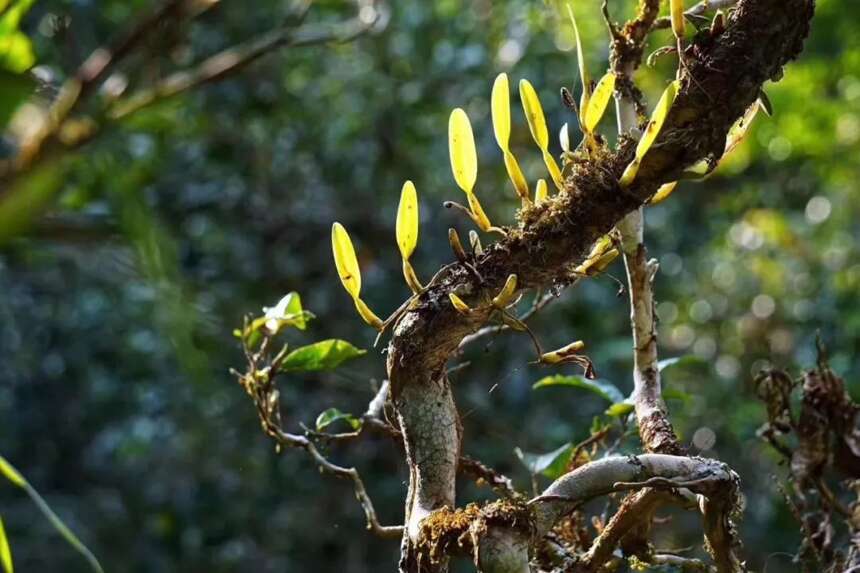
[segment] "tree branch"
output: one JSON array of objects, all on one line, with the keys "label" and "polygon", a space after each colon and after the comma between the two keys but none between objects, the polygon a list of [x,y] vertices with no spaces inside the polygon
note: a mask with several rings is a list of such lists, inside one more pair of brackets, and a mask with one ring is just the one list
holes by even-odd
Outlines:
[{"label": "tree branch", "polygon": [[505,238],[486,248],[474,265],[482,281],[461,264],[452,264],[412,304],[394,330],[387,361],[394,403],[407,441],[407,459],[410,469],[410,487],[406,507],[409,535],[404,539],[401,569],[415,567],[414,543],[421,519],[444,506],[453,507],[455,491],[453,466],[461,448],[457,413],[445,372],[445,364],[465,336],[480,330],[489,316],[485,313],[460,314],[450,304],[448,294],[456,290],[473,309],[497,294],[510,274],[517,274],[520,289],[544,287],[569,280],[565,270],[582,259],[592,244],[653,195],[661,184],[676,180],[684,168],[704,158],[720,157],[724,150],[726,133],[737,118],[756,100],[764,81],[781,77],[783,65],[800,53],[814,9],[811,0],[741,0],[728,19],[726,30],[712,42],[696,45],[698,57],[689,59],[680,77],[681,88],[655,145],[644,158],[634,185],[622,190],[617,180],[632,157],[633,141],[624,137],[615,151],[601,148],[587,161],[573,163],[565,182],[565,190],[539,206],[522,209],[519,227],[508,229]]}]

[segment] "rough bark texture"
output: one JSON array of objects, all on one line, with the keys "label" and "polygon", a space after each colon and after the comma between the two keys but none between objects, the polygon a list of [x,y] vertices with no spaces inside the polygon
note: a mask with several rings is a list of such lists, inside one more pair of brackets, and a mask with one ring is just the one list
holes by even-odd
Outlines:
[{"label": "rough bark texture", "polygon": [[450,304],[447,293],[455,291],[472,307],[481,307],[500,290],[509,274],[517,274],[520,290],[567,282],[569,265],[581,261],[594,241],[611,230],[624,216],[641,206],[661,184],[677,179],[684,168],[703,158],[718,159],[723,152],[728,129],[757,98],[763,82],[780,79],[783,65],[800,53],[814,7],[812,0],[742,0],[730,17],[726,30],[717,38],[701,37],[687,49],[687,69],[681,76],[681,89],[658,139],[644,159],[635,183],[625,191],[618,186],[618,179],[633,154],[632,140],[622,139],[616,151],[602,150],[587,160],[573,162],[565,172],[565,191],[540,206],[522,211],[519,226],[508,230],[508,236],[484,249],[484,253],[473,262],[482,280],[461,264],[452,265],[431,284],[397,325],[388,350],[388,371],[392,386],[392,395],[407,442],[407,461],[411,467],[402,570],[417,570],[412,554],[421,517],[454,502],[454,470],[461,443],[457,415],[445,373],[446,362],[463,337],[479,329],[488,320],[489,312],[457,313]]}]

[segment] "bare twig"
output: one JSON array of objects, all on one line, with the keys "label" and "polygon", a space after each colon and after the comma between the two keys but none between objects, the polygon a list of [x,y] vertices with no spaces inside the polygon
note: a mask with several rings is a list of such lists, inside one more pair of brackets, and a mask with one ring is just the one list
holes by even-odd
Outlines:
[{"label": "bare twig", "polygon": [[[647,451],[678,454],[682,451],[668,417],[668,410],[662,398],[660,376],[657,364],[657,344],[652,285],[658,266],[656,260],[647,261],[644,243],[644,209],[641,207],[628,215],[617,227],[620,238],[620,245],[627,271],[631,326],[634,352],[634,389],[633,396],[636,414],[643,445]],[[628,89],[616,91],[616,104],[619,133],[630,133],[637,128],[636,100],[632,94],[637,91],[632,82],[632,73],[641,63],[642,50],[619,50],[620,44],[614,41],[612,61],[615,68],[623,71],[629,83]],[[636,26],[634,22],[628,24],[625,29],[636,30],[649,29],[657,13],[644,8],[648,1],[644,0],[641,13],[651,15],[651,22],[646,21]],[[646,35],[633,38],[643,44]]]},{"label": "bare twig", "polygon": [[303,449],[310,455],[321,469],[339,477],[346,478],[352,480],[356,496],[365,513],[368,529],[378,536],[387,539],[397,539],[403,534],[403,526],[384,526],[379,523],[374,506],[367,492],[363,482],[356,468],[352,467],[347,468],[333,463],[320,454],[313,442],[302,436],[287,433],[277,428],[273,428],[273,436],[281,446]]}]

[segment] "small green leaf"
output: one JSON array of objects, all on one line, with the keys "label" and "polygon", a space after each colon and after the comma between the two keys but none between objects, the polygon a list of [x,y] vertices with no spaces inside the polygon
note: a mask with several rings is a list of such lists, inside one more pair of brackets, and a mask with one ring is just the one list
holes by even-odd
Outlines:
[{"label": "small green leaf", "polygon": [[[270,332],[276,332],[285,327],[289,326],[294,327],[300,330],[305,330],[307,321],[313,318],[313,314],[307,311],[303,310],[301,302],[300,295],[296,292],[290,292],[279,301],[276,306],[263,309],[265,316],[265,323]],[[255,320],[252,327],[259,321]]]},{"label": "small green leaf", "polygon": [[658,371],[662,372],[668,368],[679,367],[698,367],[706,365],[708,363],[703,359],[694,355],[683,355],[685,356],[669,358],[659,361],[657,365]]},{"label": "small green leaf", "polygon": [[662,393],[665,400],[676,400],[681,402],[685,405],[689,404],[693,398],[691,394],[678,389],[672,388],[665,388]]},{"label": "small green leaf", "polygon": [[617,387],[611,383],[603,380],[590,380],[580,376],[573,376],[556,375],[546,377],[540,380],[533,385],[533,389],[555,386],[566,386],[580,388],[590,391],[600,396],[613,404],[624,401],[625,397]]},{"label": "small green leaf", "polygon": [[619,417],[624,416],[630,413],[634,410],[634,404],[624,401],[613,404],[605,412],[606,415],[615,417]]},{"label": "small green leaf", "polygon": [[361,420],[351,414],[342,412],[336,408],[330,408],[320,413],[316,420],[315,425],[317,431],[321,431],[336,421],[345,421],[354,430],[358,430],[362,424]]},{"label": "small green leaf", "polygon": [[573,444],[567,443],[557,449],[551,452],[543,454],[537,454],[526,452],[517,447],[514,452],[517,457],[528,470],[531,475],[536,475],[541,474],[551,479],[555,479],[563,474],[567,466],[570,457],[573,451]]},{"label": "small green leaf", "polygon": [[329,339],[295,349],[287,355],[281,365],[281,371],[316,371],[327,370],[335,368],[345,361],[363,355],[367,351],[357,348],[344,340]]},{"label": "small green leaf", "polygon": [[6,573],[14,573],[13,561],[10,546],[6,534],[2,519],[0,517],[0,564],[2,564],[3,570]]}]

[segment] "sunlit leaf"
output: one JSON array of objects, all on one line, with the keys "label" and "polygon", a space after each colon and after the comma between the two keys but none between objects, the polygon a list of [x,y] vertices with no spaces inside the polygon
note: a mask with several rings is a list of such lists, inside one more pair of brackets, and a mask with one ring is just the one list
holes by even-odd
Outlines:
[{"label": "sunlit leaf", "polygon": [[506,281],[499,293],[492,300],[492,304],[498,308],[503,308],[507,306],[513,298],[517,285],[517,274],[510,274],[506,280]]},{"label": "sunlit leaf", "polygon": [[519,88],[520,96],[523,108],[532,137],[541,150],[546,150],[549,144],[548,131],[544,114],[539,98],[534,88],[528,80],[522,79],[519,84]]},{"label": "sunlit leaf", "polygon": [[457,108],[451,112],[449,120],[449,151],[452,170],[456,182],[461,189],[468,194],[472,192],[477,179],[477,153],[471,124],[467,115],[463,109]]},{"label": "sunlit leaf", "polygon": [[64,523],[41,496],[19,472],[4,457],[0,455],[0,473],[16,486],[24,489],[36,506],[57,532],[77,551],[87,560],[91,568],[98,573],[104,573],[101,565],[93,554]]},{"label": "sunlit leaf", "polygon": [[5,34],[0,34],[0,67],[9,71],[16,73],[21,73],[26,71],[32,67],[35,63],[36,59],[30,39],[22,32],[17,31]]},{"label": "sunlit leaf", "polygon": [[487,232],[491,230],[492,226],[490,221],[477,198],[473,193],[469,193],[467,197],[472,216],[474,221],[482,231]]},{"label": "sunlit leaf", "polygon": [[616,77],[612,72],[608,72],[599,81],[583,112],[583,125],[587,133],[593,132],[603,116],[614,91]]},{"label": "sunlit leaf", "polygon": [[566,469],[568,463],[574,448],[572,443],[567,443],[553,451],[543,454],[537,454],[526,452],[517,447],[514,451],[517,457],[532,476],[541,474],[550,479],[555,479],[561,476]]},{"label": "sunlit leaf", "polygon": [[448,296],[455,310],[461,314],[469,314],[472,310],[456,293],[450,292]]},{"label": "sunlit leaf", "polygon": [[580,102],[580,110],[586,109],[591,93],[590,78],[588,74],[580,36],[575,16],[572,7],[572,2],[567,2],[567,9],[572,26],[574,31],[578,63],[581,81],[583,88],[582,96]]},{"label": "sunlit leaf", "polygon": [[636,153],[636,157],[641,160],[656,140],[662,128],[666,118],[676,97],[679,85],[677,80],[670,83],[664,91],[651,116],[637,145]]},{"label": "sunlit leaf", "polygon": [[356,310],[364,321],[369,325],[376,329],[381,331],[383,327],[383,322],[366,304],[361,298],[356,297],[353,300]]},{"label": "sunlit leaf", "polygon": [[560,169],[553,156],[549,152],[545,151],[543,153],[543,158],[546,166],[549,172],[550,176],[558,190],[563,190],[563,181]]},{"label": "sunlit leaf", "polygon": [[27,483],[24,477],[2,456],[0,456],[0,473],[14,485],[22,488],[26,487]]},{"label": "sunlit leaf", "polygon": [[285,326],[289,326],[294,327],[300,330],[305,330],[307,321],[314,316],[302,308],[300,295],[296,292],[291,292],[286,295],[273,307],[263,309],[265,314],[264,318],[268,326],[272,325],[267,321],[274,321],[275,328],[269,328],[269,330],[279,330]]},{"label": "sunlit leaf", "polygon": [[657,138],[662,128],[677,94],[678,86],[679,85],[677,80],[670,83],[664,91],[653,112],[637,145],[634,161],[626,168],[619,182],[622,187],[628,187],[633,181],[637,173],[642,160]]},{"label": "sunlit leaf", "polygon": [[605,414],[614,417],[621,417],[626,415],[632,412],[635,408],[633,404],[629,402],[625,401],[615,403],[605,410]]},{"label": "sunlit leaf", "polygon": [[2,519],[0,517],[0,564],[2,564],[4,573],[14,573],[14,569],[11,550],[7,537]]},{"label": "sunlit leaf", "polygon": [[536,184],[535,197],[535,204],[538,205],[545,201],[548,196],[548,187],[546,181],[543,179],[539,179]]},{"label": "sunlit leaf", "polygon": [[513,154],[507,151],[503,156],[506,169],[517,194],[522,200],[527,201],[529,200],[529,191],[527,182],[517,161]]},{"label": "sunlit leaf", "polygon": [[404,278],[411,291],[416,295],[424,289],[420,282],[414,269],[408,259],[402,259],[402,267]]},{"label": "sunlit leaf", "polygon": [[396,223],[396,239],[403,259],[408,260],[411,256],[417,244],[419,228],[419,210],[416,190],[412,181],[406,181],[402,188],[400,202],[398,208]]},{"label": "sunlit leaf", "polygon": [[651,199],[650,204],[654,205],[659,203],[666,199],[675,189],[678,183],[677,181],[663,184]]},{"label": "sunlit leaf", "polygon": [[657,365],[658,371],[663,372],[664,370],[676,367],[700,367],[705,366],[709,363],[702,358],[694,355],[685,355],[680,357],[676,357],[660,360]]},{"label": "sunlit leaf", "polygon": [[743,116],[736,121],[730,129],[727,135],[726,144],[724,152],[724,156],[729,153],[742,141],[749,129],[759,110],[763,108],[756,101],[747,109]]},{"label": "sunlit leaf", "polygon": [[603,380],[590,380],[581,376],[552,375],[544,378],[540,380],[533,385],[533,389],[535,389],[558,386],[573,387],[590,391],[613,403],[624,401],[625,397],[617,387],[611,383]]},{"label": "sunlit leaf", "polygon": [[343,412],[336,408],[329,408],[319,414],[315,422],[315,427],[317,431],[322,431],[330,425],[338,421],[346,422],[353,430],[357,430],[361,427],[362,423],[360,419],[351,414]]},{"label": "sunlit leaf", "polygon": [[559,349],[541,354],[540,361],[546,364],[557,364],[562,363],[572,356],[577,354],[585,348],[584,341],[579,340],[566,345]]},{"label": "sunlit leaf", "polygon": [[677,38],[683,38],[685,31],[684,3],[683,0],[670,0],[670,13],[671,27],[674,34]]},{"label": "sunlit leaf", "polygon": [[503,152],[509,152],[509,141],[511,128],[510,105],[509,83],[507,74],[501,72],[496,78],[492,89],[491,102],[492,119],[495,137],[499,146]]},{"label": "sunlit leaf", "polygon": [[348,342],[336,339],[330,339],[317,342],[310,345],[300,347],[292,351],[285,357],[280,366],[280,370],[285,372],[296,371],[310,372],[334,369],[346,361],[364,355],[367,351],[357,348]]},{"label": "sunlit leaf", "polygon": [[360,270],[354,248],[350,238],[344,227],[340,223],[335,222],[332,227],[332,243],[333,253],[337,270],[341,281],[347,292],[354,298],[358,298],[361,290],[361,277]]}]

